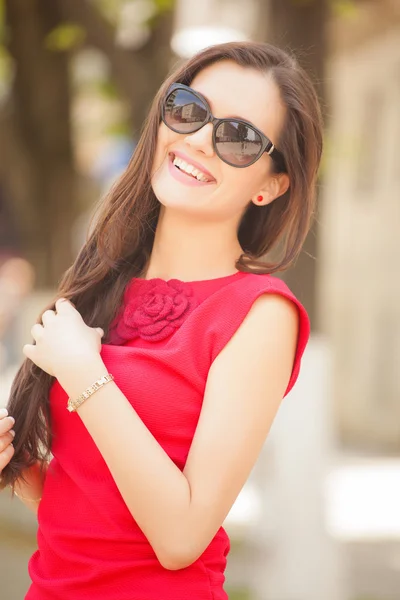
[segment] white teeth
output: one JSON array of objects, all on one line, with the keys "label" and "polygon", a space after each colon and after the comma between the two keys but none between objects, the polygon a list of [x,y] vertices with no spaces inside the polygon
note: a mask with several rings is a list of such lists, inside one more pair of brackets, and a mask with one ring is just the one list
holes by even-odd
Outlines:
[{"label": "white teeth", "polygon": [[179,167],[183,171],[191,175],[200,181],[205,182],[209,181],[206,175],[199,170],[191,164],[187,163],[180,158],[175,156],[173,160],[173,164]]}]

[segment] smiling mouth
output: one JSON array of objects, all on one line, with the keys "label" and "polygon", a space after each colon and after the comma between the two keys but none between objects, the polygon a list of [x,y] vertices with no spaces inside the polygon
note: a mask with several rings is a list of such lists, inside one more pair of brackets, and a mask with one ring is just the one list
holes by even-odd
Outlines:
[{"label": "smiling mouth", "polygon": [[170,153],[169,156],[173,166],[182,172],[186,175],[202,183],[215,183],[215,179],[211,179],[209,175],[206,174],[192,164],[188,163],[173,153]]}]

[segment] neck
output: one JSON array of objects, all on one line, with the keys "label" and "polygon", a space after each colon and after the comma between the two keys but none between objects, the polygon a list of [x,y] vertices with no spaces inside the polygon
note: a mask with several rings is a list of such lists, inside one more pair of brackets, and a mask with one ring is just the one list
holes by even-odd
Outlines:
[{"label": "neck", "polygon": [[211,279],[234,274],[237,270],[235,266],[236,261],[243,252],[236,235],[237,224],[232,222],[201,222],[198,217],[184,216],[162,206],[157,226],[153,248],[144,277],[148,279],[159,277],[166,280],[174,278],[184,281]]}]

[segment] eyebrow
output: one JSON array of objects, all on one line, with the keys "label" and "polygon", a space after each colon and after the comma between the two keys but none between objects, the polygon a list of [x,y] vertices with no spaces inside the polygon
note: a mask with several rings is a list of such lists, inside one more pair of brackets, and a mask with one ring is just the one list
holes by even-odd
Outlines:
[{"label": "eyebrow", "polygon": [[[243,120],[241,121],[246,121],[246,122],[251,124],[255,127],[257,126],[255,125],[250,121],[241,116],[231,114],[223,118],[225,118],[230,119],[228,118]],[[193,88],[190,88],[205,99],[209,106],[211,111],[211,104],[209,100],[203,93],[198,91]]]}]

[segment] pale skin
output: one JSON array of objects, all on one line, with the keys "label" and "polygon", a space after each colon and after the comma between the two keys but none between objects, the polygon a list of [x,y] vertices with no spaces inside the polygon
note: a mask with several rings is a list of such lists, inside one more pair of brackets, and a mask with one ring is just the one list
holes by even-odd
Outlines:
[{"label": "pale skin", "polygon": [[[257,299],[237,331],[212,364],[208,375],[201,414],[184,470],[179,470],[146,427],[115,381],[106,384],[76,410],[100,451],[130,512],[148,539],[162,565],[167,569],[181,569],[191,564],[202,554],[223,522],[255,464],[285,392],[292,370],[298,335],[298,313],[295,304],[279,295],[265,293]],[[214,152],[211,143],[211,124],[191,135],[181,135],[170,131],[161,123],[153,169],[153,189],[162,206],[155,242],[146,277],[178,278],[184,281],[221,277],[235,272],[234,263],[241,251],[235,232],[239,218],[248,203],[263,194],[263,203],[271,202],[285,192],[289,184],[287,175],[270,175],[270,159],[266,154],[255,164],[245,169],[235,169],[221,162]],[[36,343],[23,346],[23,353],[42,369],[57,378],[69,397],[75,398],[97,379],[108,372],[100,354],[102,329],[87,327],[79,313],[69,301],[58,299],[55,311],[45,311],[42,316],[43,325],[35,324],[31,330]],[[216,116],[240,116],[252,122],[273,140],[277,138],[284,119],[284,110],[274,83],[266,75],[225,62],[207,68],[198,74],[191,85],[207,97]],[[183,151],[210,171],[217,183],[191,189],[168,175],[166,154],[175,149]]]}]

